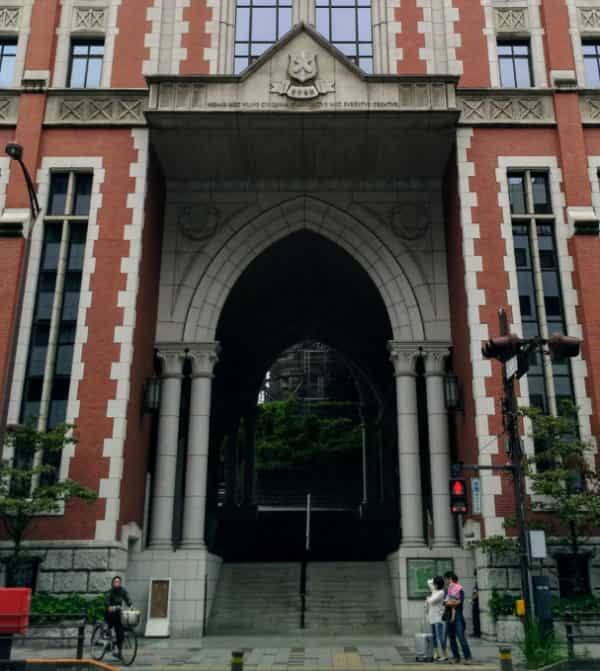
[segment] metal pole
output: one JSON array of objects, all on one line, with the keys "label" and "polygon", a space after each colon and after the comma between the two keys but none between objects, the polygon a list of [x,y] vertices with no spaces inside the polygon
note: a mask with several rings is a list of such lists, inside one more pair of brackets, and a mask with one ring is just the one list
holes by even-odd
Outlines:
[{"label": "metal pole", "polygon": [[499,651],[500,667],[500,671],[513,671],[513,666],[512,653],[511,646],[505,645],[507,646],[500,646]]},{"label": "metal pole", "polygon": [[233,651],[231,659],[231,671],[243,671],[243,659],[244,655],[243,651]]},{"label": "metal pole", "polygon": [[[502,363],[502,370],[504,397],[503,410],[505,421],[505,427],[508,434],[509,444],[509,453],[511,460],[514,490],[516,519],[519,541],[519,556],[522,594],[525,601],[526,618],[530,618],[532,614],[531,603],[531,594],[529,580],[528,546],[525,520],[524,507],[525,496],[522,464],[523,454],[518,428],[518,413],[514,383],[514,376],[507,377],[506,364]],[[502,308],[499,312],[500,331],[501,335],[508,335],[508,325],[506,313]]]}]

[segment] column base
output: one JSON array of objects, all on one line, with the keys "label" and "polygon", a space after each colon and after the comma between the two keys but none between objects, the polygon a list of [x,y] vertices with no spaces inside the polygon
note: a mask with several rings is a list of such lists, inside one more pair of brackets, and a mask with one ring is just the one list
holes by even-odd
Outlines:
[{"label": "column base", "polygon": [[402,538],[400,546],[400,550],[407,548],[422,548],[426,547],[424,539],[420,538]]},{"label": "column base", "polygon": [[457,540],[453,537],[445,537],[441,538],[434,538],[432,544],[432,548],[456,548],[458,545]]},{"label": "column base", "polygon": [[157,551],[173,551],[173,546],[172,542],[168,541],[151,541],[147,547],[148,550]]},{"label": "column base", "polygon": [[190,550],[206,550],[206,545],[204,541],[191,539],[189,540],[183,539],[181,545],[181,549]]}]

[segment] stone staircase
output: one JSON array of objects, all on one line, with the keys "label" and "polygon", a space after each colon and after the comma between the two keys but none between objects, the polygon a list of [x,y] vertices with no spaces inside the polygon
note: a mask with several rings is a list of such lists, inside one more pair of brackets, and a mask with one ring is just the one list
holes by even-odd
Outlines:
[{"label": "stone staircase", "polygon": [[[316,562],[308,564],[307,579],[307,605],[305,634],[391,634],[397,632],[396,621],[387,566],[386,562]],[[300,578],[300,562],[292,563],[226,563],[222,566],[215,602],[208,623],[208,634],[299,634],[300,612],[299,584]]]},{"label": "stone staircase", "polygon": [[299,629],[300,617],[300,599],[299,595],[300,573],[300,563],[276,562],[278,563],[224,563],[221,568],[216,597],[208,623],[208,634],[279,634],[292,633]]},{"label": "stone staircase", "polygon": [[397,632],[396,618],[387,563],[383,562],[319,562],[308,565],[307,578],[308,591],[306,621],[308,631],[312,633],[333,634],[391,634]]}]

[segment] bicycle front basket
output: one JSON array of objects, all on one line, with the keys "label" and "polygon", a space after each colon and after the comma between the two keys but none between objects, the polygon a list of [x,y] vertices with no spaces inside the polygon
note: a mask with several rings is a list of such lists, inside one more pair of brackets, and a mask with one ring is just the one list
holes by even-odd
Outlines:
[{"label": "bicycle front basket", "polygon": [[132,608],[128,609],[121,610],[120,614],[121,622],[124,626],[133,627],[137,626],[139,623],[141,615],[139,609]]}]

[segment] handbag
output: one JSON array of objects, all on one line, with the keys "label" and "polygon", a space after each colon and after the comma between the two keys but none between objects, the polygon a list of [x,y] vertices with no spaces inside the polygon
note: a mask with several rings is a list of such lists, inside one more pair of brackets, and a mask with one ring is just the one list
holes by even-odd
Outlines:
[{"label": "handbag", "polygon": [[446,607],[443,612],[441,618],[443,622],[447,622],[450,621],[451,617],[451,609],[447,607]]}]

